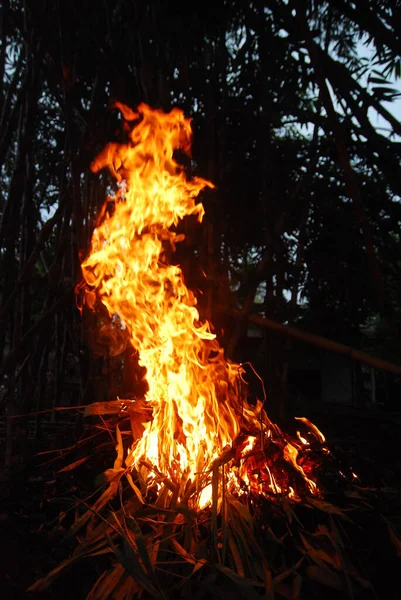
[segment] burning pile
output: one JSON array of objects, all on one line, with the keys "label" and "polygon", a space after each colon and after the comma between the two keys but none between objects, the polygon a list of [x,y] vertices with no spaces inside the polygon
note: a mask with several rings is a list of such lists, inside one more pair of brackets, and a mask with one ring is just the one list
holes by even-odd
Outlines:
[{"label": "burning pile", "polygon": [[[167,262],[165,254],[184,238],[173,230],[179,221],[190,214],[202,221],[204,208],[196,199],[201,190],[214,185],[200,177],[188,178],[183,166],[174,159],[174,150],[190,153],[191,123],[178,108],[167,114],[141,103],[136,113],[121,103],[116,103],[124,118],[129,142],[108,144],[93,162],[92,171],[96,173],[107,166],[117,180],[118,190],[115,197],[107,199],[93,234],[90,253],[81,266],[85,282],[84,301],[91,309],[99,301],[106,307],[114,327],[127,330],[131,344],[138,352],[140,365],[145,368],[148,387],[145,399],[152,418],[143,424],[125,458],[125,468],[148,486],[168,477],[176,486],[181,497],[190,489],[192,508],[204,508],[212,499],[212,472],[215,467],[225,465],[225,489],[235,495],[253,494],[270,497],[279,493],[297,501],[302,493],[319,495],[314,469],[314,447],[322,448],[324,437],[314,425],[304,418],[299,419],[302,430],[297,439],[290,438],[269,420],[259,400],[255,405],[248,401],[242,366],[227,360],[208,322],[200,319],[194,294],[186,287],[181,269]],[[124,410],[128,413],[135,410],[135,401],[125,401]]]},{"label": "burning pile", "polygon": [[[191,133],[190,122],[177,108],[168,114],[141,104],[137,113],[118,103],[129,138],[126,144],[108,144],[91,165],[95,173],[107,166],[117,180],[118,193],[106,200],[93,235],[90,253],[82,265],[83,277],[79,298],[93,311],[103,305],[107,310],[115,340],[127,335],[146,373],[147,389],[145,398],[92,403],[85,414],[114,415],[97,426],[98,433],[107,437],[116,426],[117,455],[113,466],[96,479],[98,498],[92,503],[93,492],[84,501],[78,499],[73,512],[68,509],[59,513],[58,528],[74,518],[68,534],[79,542],[72,554],[28,589],[45,590],[60,574],[85,557],[112,554],[104,572],[96,562],[96,579],[86,600],[148,598],[266,598],[338,598],[339,593],[352,597],[375,590],[355,566],[347,547],[369,548],[369,530],[365,527],[374,515],[347,464],[342,472],[327,448],[319,430],[305,418],[297,419],[298,435],[290,437],[269,420],[261,401],[250,402],[241,365],[227,361],[208,323],[200,318],[193,293],[186,287],[181,269],[168,263],[166,256],[183,239],[174,228],[187,215],[203,216],[203,205],[195,202],[200,191],[212,183],[188,176],[172,155],[177,148],[189,154]],[[343,509],[317,497],[321,494],[315,475],[333,461],[333,482]],[[64,474],[86,462],[86,456],[59,470]],[[375,567],[383,551],[369,553],[369,569]],[[351,511],[361,524],[355,526],[344,510]],[[391,543],[401,547],[398,537],[390,529]]]}]

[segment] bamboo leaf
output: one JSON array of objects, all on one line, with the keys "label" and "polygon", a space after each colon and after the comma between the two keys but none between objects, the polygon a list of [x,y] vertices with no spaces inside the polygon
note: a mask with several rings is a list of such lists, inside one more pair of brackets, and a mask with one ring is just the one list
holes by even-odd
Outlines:
[{"label": "bamboo leaf", "polygon": [[312,565],[307,567],[306,571],[308,576],[313,580],[317,581],[322,584],[326,586],[341,592],[345,591],[344,589],[343,582],[341,576],[337,573],[326,567],[319,566],[315,565]]},{"label": "bamboo leaf", "polygon": [[165,504],[168,504],[168,499],[171,497],[172,491],[169,485],[166,485],[166,482],[162,482],[164,483],[162,490],[159,493],[155,503],[156,508],[166,508]]},{"label": "bamboo leaf", "polygon": [[390,526],[388,523],[387,525],[390,537],[391,540],[395,548],[397,557],[401,557],[401,540]]},{"label": "bamboo leaf", "polygon": [[388,83],[387,82],[387,79],[382,76],[378,77],[370,76],[368,78],[368,82],[371,83],[379,84],[379,85]]},{"label": "bamboo leaf", "polygon": [[317,509],[330,514],[336,514],[347,520],[353,522],[339,507],[335,506],[328,502],[313,497],[309,497],[306,502],[306,504],[311,506]]},{"label": "bamboo leaf", "polygon": [[150,545],[150,549],[148,549],[149,553],[149,557],[153,568],[156,566],[158,554],[160,546],[160,540],[157,540],[157,541],[153,543]]},{"label": "bamboo leaf", "polygon": [[102,600],[106,597],[103,594],[103,589],[107,588],[107,580],[111,573],[108,571],[104,571],[98,578],[88,594],[85,600]]},{"label": "bamboo leaf", "polygon": [[99,577],[87,596],[85,600],[108,600],[115,589],[121,580],[125,572],[124,566],[119,563],[111,570],[106,571]]},{"label": "bamboo leaf", "polygon": [[140,587],[129,574],[125,572],[124,577],[118,587],[114,590],[113,595],[113,600],[133,600],[134,596],[136,598],[140,598],[142,594]]},{"label": "bamboo leaf", "polygon": [[300,593],[302,585],[303,579],[299,573],[296,573],[293,581],[292,588],[292,600],[298,600],[300,597]]},{"label": "bamboo leaf", "polygon": [[229,534],[229,538],[228,541],[231,552],[233,558],[237,573],[242,577],[245,577],[245,572],[242,560],[239,551],[232,534]]},{"label": "bamboo leaf", "polygon": [[86,456],[86,457],[80,459],[64,467],[58,471],[57,472],[58,474],[61,473],[70,471],[76,468],[82,464],[83,464],[89,460],[90,456]]},{"label": "bamboo leaf", "polygon": [[135,484],[133,481],[131,474],[127,472],[126,477],[130,485],[136,496],[142,505],[145,505],[146,503],[139,489]]},{"label": "bamboo leaf", "polygon": [[288,584],[280,583],[275,588],[275,593],[284,598],[287,600],[292,600],[292,590],[291,588]]},{"label": "bamboo leaf", "polygon": [[217,546],[218,538],[218,528],[217,524],[218,504],[219,473],[219,469],[217,465],[214,465],[212,471],[212,509],[211,522],[212,544],[212,559],[214,563],[218,558],[218,550]]},{"label": "bamboo leaf", "polygon": [[178,553],[181,556],[189,563],[194,565],[193,573],[194,573],[201,568],[207,563],[206,559],[198,559],[187,552],[179,542],[173,537],[171,540],[171,544]]},{"label": "bamboo leaf", "polygon": [[232,508],[244,519],[251,529],[253,528],[254,521],[247,507],[242,503],[229,494],[226,494],[226,499],[229,503]]},{"label": "bamboo leaf", "polygon": [[214,568],[227,577],[235,583],[238,587],[238,592],[241,596],[250,600],[261,600],[260,595],[256,592],[255,587],[263,588],[264,584],[258,581],[242,577],[236,573],[231,569],[225,566],[220,564],[216,564]]},{"label": "bamboo leaf", "polygon": [[240,519],[235,520],[235,519],[230,518],[230,526],[234,536],[238,540],[240,552],[244,560],[246,556],[251,557],[252,555],[252,551],[251,544],[253,540],[252,537],[254,536],[247,534],[250,534],[249,530],[246,525],[246,523],[242,523]]},{"label": "bamboo leaf", "polygon": [[373,93],[378,97],[383,97],[383,99],[387,97],[387,98],[392,100],[399,97],[400,96],[400,92],[398,92],[393,88],[386,86],[376,86],[372,87],[372,89]]},{"label": "bamboo leaf", "polygon": [[97,402],[93,403],[89,405],[85,408],[84,417],[92,416],[97,415],[116,414],[120,412],[125,403],[120,400],[113,400],[115,401]]},{"label": "bamboo leaf", "polygon": [[122,469],[123,467],[123,446],[121,433],[118,424],[116,427],[116,434],[117,442],[116,446],[117,456],[114,463],[114,469]]},{"label": "bamboo leaf", "polygon": [[130,526],[130,530],[134,533],[138,554],[141,559],[147,574],[152,575],[154,572],[152,563],[149,557],[147,546],[144,537],[140,528],[134,517],[130,516],[127,522]]},{"label": "bamboo leaf", "polygon": [[302,527],[302,524],[293,508],[293,506],[288,500],[284,498],[282,502],[282,506],[287,517],[288,521],[291,526],[293,519]]},{"label": "bamboo leaf", "polygon": [[122,468],[110,468],[105,471],[96,477],[95,482],[95,487],[100,487],[106,484],[111,482],[117,478],[120,479],[125,470]]},{"label": "bamboo leaf", "polygon": [[263,567],[266,595],[266,600],[274,600],[274,596],[273,579],[271,570],[266,560],[262,560],[261,563]]},{"label": "bamboo leaf", "polygon": [[80,517],[79,517],[71,528],[69,535],[69,537],[73,537],[87,522],[93,515],[99,513],[106,504],[116,495],[118,488],[120,477],[116,477],[111,481],[109,486],[98,499],[93,506],[89,509]]},{"label": "bamboo leaf", "polygon": [[355,568],[352,564],[348,567],[347,561],[342,548],[344,547],[340,534],[332,517],[330,517],[331,521],[334,538],[334,544],[341,562],[342,572],[345,578],[349,595],[352,600],[354,597],[353,586],[350,578],[350,574],[356,582],[363,588],[371,590],[372,586],[370,582],[361,577],[357,572]]},{"label": "bamboo leaf", "polygon": [[43,591],[53,584],[60,575],[67,570],[68,570],[84,557],[109,553],[111,549],[105,547],[106,541],[103,537],[103,539],[97,539],[89,543],[78,546],[76,550],[72,556],[62,562],[44,577],[40,579],[30,586],[27,591]]},{"label": "bamboo leaf", "polygon": [[316,548],[311,545],[306,538],[301,532],[300,534],[301,538],[308,555],[313,561],[322,566],[325,566],[325,563],[338,570],[341,568],[341,563],[338,554],[333,557],[328,554],[323,548]]},{"label": "bamboo leaf", "polygon": [[113,542],[109,536],[106,536],[110,547],[121,564],[131,577],[136,581],[154,598],[160,599],[161,595],[145,572],[140,563],[136,554],[123,530],[120,530],[120,534],[124,541],[124,552],[121,551]]},{"label": "bamboo leaf", "polygon": [[283,581],[287,578],[293,573],[293,569],[288,569],[274,577],[274,583],[277,584]]},{"label": "bamboo leaf", "polygon": [[49,573],[44,577],[38,580],[27,589],[28,592],[37,591],[43,591],[47,589],[60,575],[64,571],[69,569],[81,558],[78,556],[74,556],[69,558],[62,562]]}]

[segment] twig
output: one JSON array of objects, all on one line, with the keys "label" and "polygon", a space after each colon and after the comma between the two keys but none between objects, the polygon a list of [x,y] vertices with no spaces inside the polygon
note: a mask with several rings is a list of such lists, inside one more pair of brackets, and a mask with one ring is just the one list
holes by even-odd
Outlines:
[{"label": "twig", "polygon": [[6,416],[4,415],[0,415],[0,419],[4,419],[7,418],[12,419],[36,416],[47,413],[51,413],[57,411],[66,411],[77,410],[86,409],[86,404],[81,406],[65,407],[56,407],[49,409],[39,411],[35,412],[13,415]]}]

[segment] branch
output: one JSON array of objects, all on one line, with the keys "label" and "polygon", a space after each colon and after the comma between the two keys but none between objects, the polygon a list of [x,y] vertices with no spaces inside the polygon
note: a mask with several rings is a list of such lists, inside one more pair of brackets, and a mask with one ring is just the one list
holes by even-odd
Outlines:
[{"label": "branch", "polygon": [[321,100],[327,114],[329,124],[332,131],[340,163],[344,173],[344,177],[348,196],[352,199],[356,212],[370,263],[378,307],[381,314],[386,320],[390,330],[396,338],[399,334],[398,329],[392,315],[391,307],[386,300],[384,282],[374,247],[373,239],[363,203],[357,176],[351,165],[347,149],[345,133],[342,125],[337,116],[326,81],[326,77],[322,65],[321,57],[322,53],[320,47],[313,42],[302,3],[294,0],[301,31],[304,37],[321,95]]},{"label": "branch", "polygon": [[357,91],[360,97],[366,105],[375,109],[376,112],[392,126],[394,132],[399,136],[401,136],[401,122],[389,112],[380,102],[375,96],[371,94],[364,88],[360,84],[356,79],[354,79],[345,65],[335,60],[327,54],[322,52],[320,47],[312,40],[311,42],[316,51],[319,55],[326,70],[336,74],[337,81],[341,81],[344,87],[350,90],[352,89]]},{"label": "branch", "polygon": [[384,25],[379,17],[372,11],[365,0],[362,2],[367,5],[362,9],[357,7],[353,9],[352,3],[347,0],[331,0],[332,4],[347,17],[360,27],[379,43],[388,47],[394,54],[399,55],[401,52],[401,46],[399,34],[396,30],[391,31]]},{"label": "branch", "polygon": [[[258,315],[253,314],[247,316],[247,320],[261,327],[276,331],[286,335],[290,337],[298,339],[304,342],[335,353],[347,356],[351,359],[374,368],[401,375],[401,366],[381,359],[351,347],[308,332],[262,317]],[[244,317],[241,310],[233,308],[229,309],[222,307],[217,307],[217,312],[224,313],[239,318],[243,319]]]}]

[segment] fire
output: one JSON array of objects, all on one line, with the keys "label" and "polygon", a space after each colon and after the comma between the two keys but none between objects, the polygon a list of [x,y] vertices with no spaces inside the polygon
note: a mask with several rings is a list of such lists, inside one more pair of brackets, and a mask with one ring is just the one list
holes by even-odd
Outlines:
[{"label": "fire", "polygon": [[[229,458],[228,488],[236,493],[253,492],[260,494],[285,493],[295,500],[298,494],[286,476],[284,466],[275,468],[275,456],[279,453],[283,464],[291,465],[303,479],[310,493],[318,493],[316,484],[297,461],[298,455],[309,444],[299,433],[299,440],[291,442],[268,418],[259,400],[255,406],[248,401],[242,366],[227,360],[208,322],[201,320],[193,293],[186,287],[180,267],[169,264],[166,257],[184,237],[173,229],[186,216],[195,215],[201,223],[205,208],[195,200],[203,188],[213,188],[213,184],[199,177],[189,178],[173,155],[177,148],[189,155],[191,140],[191,124],[180,109],[174,109],[168,114],[141,104],[136,112],[117,102],[130,137],[126,144],[109,143],[90,166],[95,173],[107,167],[117,180],[118,192],[107,199],[93,233],[89,257],[81,264],[85,285],[85,300],[92,308],[97,300],[106,307],[114,325],[127,330],[131,344],[138,352],[140,365],[145,368],[148,387],[145,400],[152,409],[152,419],[145,424],[142,436],[135,439],[126,459],[126,467],[140,473],[144,481],[153,481],[156,472],[176,483],[192,481],[198,491],[198,507],[206,506],[212,498],[211,472],[223,455]],[[317,428],[305,419],[301,419],[312,436],[323,442],[324,438]]]}]

